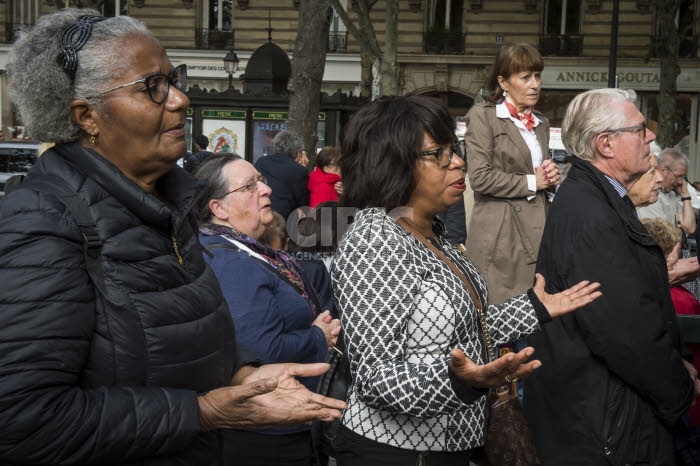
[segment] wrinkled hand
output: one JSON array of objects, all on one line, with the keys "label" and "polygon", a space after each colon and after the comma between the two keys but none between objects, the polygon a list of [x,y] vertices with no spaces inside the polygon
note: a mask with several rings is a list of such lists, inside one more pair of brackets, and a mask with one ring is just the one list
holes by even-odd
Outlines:
[{"label": "wrinkled hand", "polygon": [[509,375],[512,380],[525,378],[542,365],[539,360],[528,361],[534,352],[533,347],[527,347],[517,353],[510,352],[492,362],[482,365],[476,364],[464,354],[462,350],[456,348],[452,350],[451,357],[449,364],[455,374],[467,384],[475,388],[483,388],[496,387],[506,383],[505,377]]},{"label": "wrinkled hand", "polygon": [[544,277],[539,272],[536,276],[536,281],[533,290],[538,298],[546,308],[552,318],[556,318],[589,304],[603,294],[599,291],[595,291],[600,287],[599,283],[591,283],[586,280],[580,282],[564,291],[554,294],[549,294],[544,291],[545,283]]},{"label": "wrinkled hand", "polygon": [[692,364],[685,360],[682,361],[691,378],[693,382],[694,386],[694,395],[695,399],[694,398],[693,404],[695,404],[695,400],[700,397],[700,379],[698,379],[698,372],[696,368]]},{"label": "wrinkled hand", "polygon": [[343,192],[343,185],[342,181],[337,181],[334,185],[334,189],[339,197],[342,196]]},{"label": "wrinkled hand", "polygon": [[551,159],[546,159],[540,166],[535,168],[536,182],[536,187],[537,191],[543,190],[560,183],[560,171],[558,165]]},{"label": "wrinkled hand", "polygon": [[319,327],[323,331],[329,348],[335,346],[339,334],[341,329],[341,324],[339,319],[333,319],[330,314],[330,311],[327,310],[320,314],[319,314],[312,324]]},{"label": "wrinkled hand", "polygon": [[673,250],[667,257],[667,266],[669,278],[669,285],[674,286],[694,280],[700,277],[700,265],[696,257],[684,258],[680,258],[680,243],[677,243]]},{"label": "wrinkled hand", "polygon": [[201,430],[209,430],[231,428],[246,430],[254,430],[277,426],[285,426],[311,422],[315,420],[328,421],[341,416],[340,410],[348,407],[343,401],[325,397],[310,391],[295,378],[321,375],[329,369],[329,365],[324,363],[310,364],[300,364],[288,363],[265,365],[252,370],[247,369],[240,385],[215,389],[198,398]]}]

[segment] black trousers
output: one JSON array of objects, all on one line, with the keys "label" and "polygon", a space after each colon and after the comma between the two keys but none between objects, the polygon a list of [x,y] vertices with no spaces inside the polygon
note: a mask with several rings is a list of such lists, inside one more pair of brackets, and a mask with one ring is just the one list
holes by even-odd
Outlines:
[{"label": "black trousers", "polygon": [[355,433],[340,425],[334,443],[336,454],[335,458],[338,466],[456,466],[468,466],[472,451],[450,452],[435,451],[421,452],[403,449],[373,441]]},{"label": "black trousers", "polygon": [[224,466],[276,466],[280,465],[291,466],[310,466],[312,460],[311,431],[282,435],[272,435],[246,431],[228,430],[223,432],[223,457],[220,464]]}]

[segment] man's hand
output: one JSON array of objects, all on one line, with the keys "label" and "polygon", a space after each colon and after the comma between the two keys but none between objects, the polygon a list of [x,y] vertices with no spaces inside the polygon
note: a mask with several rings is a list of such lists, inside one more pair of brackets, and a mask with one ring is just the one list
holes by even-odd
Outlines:
[{"label": "man's hand", "polygon": [[508,382],[504,377],[509,376],[511,381],[529,376],[532,372],[541,366],[541,362],[537,360],[527,362],[534,352],[533,347],[528,347],[516,353],[510,352],[492,362],[482,365],[478,365],[468,358],[461,350],[456,348],[452,350],[451,357],[449,364],[454,373],[469,386],[476,388],[483,388],[496,387]]},{"label": "man's hand", "polygon": [[254,430],[277,426],[285,426],[311,422],[315,420],[328,421],[341,416],[340,410],[348,406],[342,401],[325,397],[310,391],[295,378],[321,375],[328,370],[329,365],[324,363],[310,364],[300,364],[289,363],[264,365],[253,370],[247,365],[244,377],[234,376],[233,380],[241,380],[241,385],[215,389],[198,398],[202,431],[226,428]]},{"label": "man's hand", "polygon": [[700,277],[700,264],[696,257],[684,258],[686,259],[680,258],[680,243],[677,243],[673,250],[667,257],[667,266],[669,278],[669,285],[674,286],[694,280]]}]

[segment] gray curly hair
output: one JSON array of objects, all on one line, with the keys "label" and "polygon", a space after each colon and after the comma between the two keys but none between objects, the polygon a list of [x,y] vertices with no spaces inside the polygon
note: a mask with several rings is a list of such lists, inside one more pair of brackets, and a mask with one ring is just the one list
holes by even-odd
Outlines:
[{"label": "gray curly hair", "polygon": [[18,38],[11,46],[7,68],[10,99],[15,105],[22,121],[34,139],[59,143],[76,141],[81,131],[71,117],[70,104],[74,99],[84,99],[91,105],[99,108],[102,101],[101,97],[92,97],[107,89],[108,85],[127,71],[131,64],[125,57],[124,48],[117,45],[130,33],[150,34],[145,25],[136,19],[126,16],[118,16],[93,24],[92,34],[85,45],[78,53],[78,66],[73,83],[57,61],[60,50],[59,40],[61,33],[83,15],[102,16],[98,11],[89,9],[64,9],[40,17],[34,27],[22,27],[18,32]]},{"label": "gray curly hair", "polygon": [[277,154],[287,154],[292,156],[290,157],[295,157],[298,151],[305,149],[303,138],[295,132],[290,130],[283,130],[276,135],[273,140],[273,152]]},{"label": "gray curly hair", "polygon": [[595,154],[593,147],[593,141],[595,136],[611,129],[626,126],[626,117],[621,108],[620,104],[627,102],[635,103],[636,93],[632,90],[613,88],[604,88],[587,91],[577,95],[568,106],[562,123],[562,138],[566,150],[582,159],[590,161],[594,160]]}]

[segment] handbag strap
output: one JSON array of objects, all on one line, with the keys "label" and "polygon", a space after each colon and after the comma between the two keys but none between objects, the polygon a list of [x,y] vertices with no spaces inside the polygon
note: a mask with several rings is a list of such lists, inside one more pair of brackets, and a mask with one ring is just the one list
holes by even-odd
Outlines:
[{"label": "handbag strap", "polygon": [[[477,311],[483,335],[489,354],[489,358],[494,357],[494,347],[492,339],[489,333],[485,315],[482,308],[482,304],[470,281],[458,267],[438,248],[432,243],[410,223],[401,217],[396,220],[404,229],[410,233],[442,260],[464,284],[466,286]],[[461,253],[466,257],[464,245],[460,244],[459,247]]]}]

